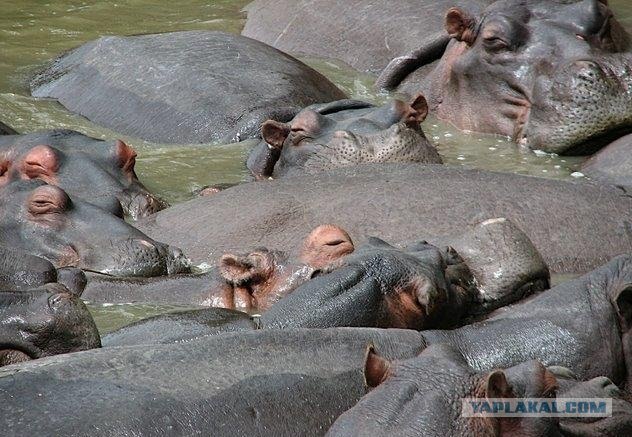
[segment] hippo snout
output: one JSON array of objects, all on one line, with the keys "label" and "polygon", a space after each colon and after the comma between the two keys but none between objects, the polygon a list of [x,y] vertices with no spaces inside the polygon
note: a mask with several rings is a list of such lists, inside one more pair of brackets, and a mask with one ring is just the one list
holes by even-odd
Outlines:
[{"label": "hippo snout", "polygon": [[149,239],[141,238],[132,238],[119,243],[113,242],[111,243],[113,247],[117,247],[116,252],[109,260],[109,266],[104,268],[99,269],[100,272],[115,276],[149,277],[160,276],[182,273],[190,271],[190,261],[182,252],[179,248],[175,248]]},{"label": "hippo snout", "polygon": [[168,207],[170,205],[161,199],[154,196],[147,192],[128,189],[122,192],[119,197],[119,200],[124,207],[125,212],[133,219],[135,220],[149,216]]}]

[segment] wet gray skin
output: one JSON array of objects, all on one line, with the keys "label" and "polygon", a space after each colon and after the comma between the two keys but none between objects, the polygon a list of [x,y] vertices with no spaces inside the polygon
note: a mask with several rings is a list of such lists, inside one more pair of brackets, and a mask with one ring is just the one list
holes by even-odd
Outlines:
[{"label": "wet gray skin", "polygon": [[38,181],[18,181],[1,188],[0,205],[0,235],[4,245],[45,258],[57,267],[74,267],[116,276],[155,276],[187,272],[189,268],[189,262],[179,249],[154,241],[121,219],[93,205],[78,199],[71,199],[61,188]]},{"label": "wet gray skin", "polygon": [[[628,54],[629,38],[606,5],[598,0],[564,1],[526,0],[495,1],[480,16],[458,8],[448,9],[445,21],[446,31],[452,38],[440,62],[424,80],[414,75],[399,89],[415,92],[423,91],[429,99],[431,110],[436,110],[439,117],[465,130],[506,135],[527,147],[558,153],[584,153],[602,145],[605,138],[632,127],[632,95],[628,92],[632,55]],[[377,82],[388,83],[389,77],[382,77]],[[386,76],[397,73],[387,69]]]},{"label": "wet gray skin", "polygon": [[337,416],[355,404],[368,390],[364,373],[368,350],[372,348],[389,359],[406,359],[418,354],[421,346],[419,334],[415,331],[359,329],[297,330],[289,329],[231,333],[176,344],[130,347],[113,347],[56,357],[5,368],[0,373],[0,419],[15,437],[37,434],[179,436],[200,433],[216,436],[254,435],[273,436],[322,436]]},{"label": "wet gray skin", "polygon": [[166,203],[150,193],[137,178],[135,170],[136,151],[120,140],[109,142],[95,139],[70,130],[54,130],[22,135],[8,135],[0,137],[0,186],[21,179],[39,179],[51,184],[60,186],[72,196],[80,198],[118,215],[122,213],[135,219],[147,216],[167,207]]},{"label": "wet gray skin", "polygon": [[610,144],[584,162],[580,170],[584,174],[590,179],[620,187],[629,193],[632,189],[632,157],[630,151],[632,147],[632,135],[627,135]]},{"label": "wet gray skin", "polygon": [[39,288],[26,291],[0,291],[0,366],[36,359],[48,356],[97,348],[101,346],[99,333],[90,313],[80,298],[61,285],[52,283]]},{"label": "wet gray skin", "polygon": [[225,143],[258,137],[260,124],[270,118],[290,119],[302,108],[313,103],[342,99],[346,95],[323,76],[301,62],[284,53],[251,39],[221,32],[189,31],[125,37],[107,36],[85,44],[61,56],[31,82],[32,96],[57,98],[63,106],[107,128],[155,142],[178,144],[205,143],[221,140]]},{"label": "wet gray skin", "polygon": [[303,110],[287,124],[268,119],[261,127],[262,140],[249,154],[247,166],[256,179],[274,178],[305,173],[310,173],[366,163],[407,162],[430,164],[441,164],[442,160],[434,146],[428,141],[419,124],[424,121],[428,113],[427,102],[421,94],[407,103],[401,100],[393,100],[379,107],[353,100],[344,100],[322,105],[313,105]]},{"label": "wet gray skin", "polygon": [[428,347],[418,356],[409,360],[391,363],[375,354],[369,356],[365,373],[370,385],[376,387],[364,397],[352,408],[340,416],[327,433],[327,437],[382,436],[415,437],[419,435],[437,437],[449,436],[548,437],[561,436],[557,419],[548,417],[520,418],[470,418],[462,416],[462,398],[549,398],[555,396],[557,386],[556,377],[537,361],[530,361],[505,369],[496,369],[482,372],[471,369],[463,358],[455,351],[442,345]]}]

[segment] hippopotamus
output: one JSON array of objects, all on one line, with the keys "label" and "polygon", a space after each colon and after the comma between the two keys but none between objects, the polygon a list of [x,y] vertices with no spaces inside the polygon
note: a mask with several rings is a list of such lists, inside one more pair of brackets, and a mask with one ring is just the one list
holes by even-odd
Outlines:
[{"label": "hippopotamus", "polygon": [[630,158],[632,135],[627,135],[610,144],[584,162],[580,168],[580,172],[590,179],[617,186],[628,192],[632,189],[632,162]]},{"label": "hippopotamus", "polygon": [[[447,9],[444,21],[446,32],[452,39],[438,64],[428,75],[414,75],[399,87],[399,91],[424,92],[429,101],[430,109],[437,112],[438,117],[464,130],[505,135],[527,147],[554,153],[578,154],[593,151],[632,126],[632,100],[628,92],[632,55],[629,51],[629,38],[607,5],[607,1],[593,0],[568,1],[564,0],[501,0],[493,3],[479,14],[457,7]],[[398,85],[400,79],[424,63],[424,50],[395,58],[378,79],[377,85],[392,87]]]},{"label": "hippopotamus", "polygon": [[20,180],[0,188],[0,239],[4,246],[23,251],[46,259],[56,267],[74,267],[115,276],[156,276],[189,271],[189,261],[179,249],[155,241],[133,227],[120,218],[89,203],[76,198],[72,198],[62,189],[39,180]]},{"label": "hippopotamus", "polygon": [[198,198],[171,207],[136,223],[140,230],[165,242],[182,248],[195,264],[203,262],[214,263],[227,251],[248,252],[254,242],[271,250],[282,250],[291,247],[312,229],[323,223],[336,223],[350,234],[356,244],[362,244],[368,236],[375,235],[392,244],[399,245],[419,239],[459,234],[467,227],[494,217],[504,217],[512,221],[528,236],[553,273],[583,273],[600,265],[617,255],[632,252],[632,239],[629,229],[632,222],[632,200],[618,189],[585,181],[563,181],[509,174],[431,165],[399,164],[365,164],[357,166],[270,181],[248,183],[233,187],[211,196]]},{"label": "hippopotamus", "polygon": [[60,186],[72,196],[81,198],[120,216],[121,206],[124,213],[134,219],[147,216],[168,206],[165,202],[151,194],[138,179],[134,170],[136,155],[135,150],[120,140],[108,142],[89,137],[73,130],[53,130],[23,135],[9,135],[0,137],[0,185],[4,185],[12,181],[22,179],[39,179],[51,184]]},{"label": "hippopotamus", "polygon": [[20,251],[0,246],[0,289],[19,290],[26,290],[41,286],[50,283],[61,283],[74,294],[79,295],[83,292],[87,282],[84,272],[79,269],[71,267],[56,269],[53,264],[45,259]]},{"label": "hippopotamus", "polygon": [[101,346],[99,333],[90,313],[78,295],[73,294],[61,284],[51,283],[42,287],[25,291],[0,291],[0,366],[17,363],[54,355],[97,348]]},{"label": "hippopotamus", "polygon": [[424,47],[428,63],[441,57],[450,39],[442,27],[445,10],[453,6],[468,8],[473,13],[477,13],[494,0],[429,0],[421,2],[417,0],[384,0],[368,2],[364,0],[346,0],[342,2],[335,0],[255,0],[244,8],[247,14],[247,20],[242,35],[264,42],[286,52],[323,58],[340,60],[358,70],[380,73],[393,57]]},{"label": "hippopotamus", "polygon": [[435,345],[426,349],[417,357],[400,362],[388,363],[369,351],[365,373],[369,385],[375,387],[352,408],[340,416],[326,434],[327,437],[378,436],[412,437],[421,435],[430,437],[451,436],[511,436],[556,437],[561,436],[557,419],[552,417],[463,417],[462,412],[462,398],[508,399],[513,398],[554,398],[558,387],[556,376],[535,359],[504,369],[494,369],[482,372],[471,369],[461,355],[443,345]]},{"label": "hippopotamus", "polygon": [[14,129],[7,125],[1,122],[0,123],[0,135],[13,135],[17,134],[17,130],[16,132]]},{"label": "hippopotamus", "polygon": [[105,36],[85,44],[59,57],[31,82],[33,97],[55,98],[68,109],[112,130],[154,142],[176,144],[223,142],[232,142],[258,137],[261,123],[268,119],[290,120],[302,108],[314,103],[345,99],[345,94],[323,76],[301,62],[267,45],[242,36],[210,31],[186,31],[157,34],[130,36]]},{"label": "hippopotamus", "polygon": [[373,350],[388,359],[409,359],[420,352],[420,334],[412,330],[338,329],[317,330],[270,330],[230,333],[173,344],[146,346],[110,347],[4,367],[0,372],[0,419],[6,432],[17,437],[37,434],[179,436],[199,433],[216,436],[252,435],[271,436],[322,436],[337,417],[356,403],[367,391],[364,369],[368,350]]},{"label": "hippopotamus", "polygon": [[378,107],[358,101],[349,100],[313,105],[301,111],[288,124],[268,119],[261,127],[262,140],[249,154],[247,166],[256,179],[260,179],[327,170],[338,167],[355,165],[367,162],[413,162],[431,164],[441,164],[442,160],[436,149],[426,138],[420,126],[428,114],[426,98],[420,93],[409,104],[397,99]]}]

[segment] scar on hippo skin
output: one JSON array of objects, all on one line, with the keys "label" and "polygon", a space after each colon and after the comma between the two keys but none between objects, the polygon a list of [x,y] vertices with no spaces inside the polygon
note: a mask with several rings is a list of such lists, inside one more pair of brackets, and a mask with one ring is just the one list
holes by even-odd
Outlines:
[{"label": "scar on hippo skin", "polygon": [[354,245],[347,232],[337,226],[327,224],[316,228],[305,238],[299,257],[299,263],[291,263],[287,254],[277,251],[270,251],[264,248],[256,250],[246,255],[224,254],[219,261],[219,273],[226,282],[219,295],[212,299],[212,306],[243,310],[247,312],[267,310],[270,306],[294,290],[298,286],[312,278],[317,272],[354,251]]}]

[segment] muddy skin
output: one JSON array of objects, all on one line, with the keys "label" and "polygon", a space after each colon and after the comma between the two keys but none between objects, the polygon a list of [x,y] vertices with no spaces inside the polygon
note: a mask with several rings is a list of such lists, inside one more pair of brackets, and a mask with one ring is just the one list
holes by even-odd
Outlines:
[{"label": "muddy skin", "polygon": [[250,153],[246,165],[257,180],[310,173],[366,163],[409,162],[428,164],[441,164],[442,160],[436,149],[426,138],[419,124],[425,120],[428,112],[427,103],[423,95],[417,95],[408,103],[401,100],[393,100],[378,108],[356,101],[340,101],[325,105],[314,105],[303,110],[287,124],[268,119],[261,127],[262,140]]},{"label": "muddy skin", "polygon": [[1,122],[0,123],[0,135],[15,135],[19,133],[13,129],[9,126]]},{"label": "muddy skin", "polygon": [[51,283],[39,288],[26,291],[0,291],[0,366],[36,359],[48,356],[97,348],[101,346],[99,334],[92,317],[78,295],[74,295],[62,285]]},{"label": "muddy skin", "polygon": [[188,272],[190,263],[179,249],[154,241],[121,219],[93,205],[77,199],[72,199],[59,187],[34,180],[14,182],[0,189],[0,238],[6,246],[44,258],[49,261],[57,268],[74,267],[115,276],[157,276]]},{"label": "muddy skin", "polygon": [[61,56],[31,82],[32,96],[55,98],[68,109],[112,130],[158,143],[180,144],[207,143],[219,140],[224,143],[258,137],[261,123],[268,119],[289,120],[304,107],[317,102],[326,102],[345,98],[345,94],[323,76],[301,62],[266,45],[250,39],[226,33],[205,31],[187,31],[125,37],[107,36],[85,44]]},{"label": "muddy skin", "polygon": [[[556,153],[587,153],[602,145],[599,138],[632,126],[632,100],[627,92],[632,64],[632,56],[629,52],[629,38],[606,4],[597,0],[565,1],[533,0],[496,1],[480,15],[457,7],[446,10],[445,21],[446,32],[452,39],[438,65],[422,80],[415,74],[399,88],[408,92],[423,92],[428,98],[431,111],[437,111],[438,117],[464,130],[505,135],[528,147]],[[401,75],[397,68],[388,68],[378,82],[394,85],[391,75]],[[497,109],[480,112],[481,107]]]},{"label": "muddy skin", "polygon": [[245,7],[247,20],[242,34],[271,45],[287,53],[298,53],[316,57],[341,60],[358,70],[379,73],[394,57],[417,50],[427,63],[441,57],[449,40],[442,25],[445,12],[450,7],[459,6],[478,13],[492,1],[485,0],[430,0],[421,2],[414,0],[381,0],[368,3],[363,0],[347,0],[343,2],[331,0],[256,0]]},{"label": "muddy skin", "polygon": [[445,436],[554,437],[561,436],[556,418],[466,418],[461,416],[463,398],[521,398],[525,397],[544,398],[556,397],[557,383],[555,376],[537,361],[529,361],[507,369],[494,369],[490,371],[478,372],[470,368],[463,358],[449,348],[441,346],[431,346],[414,359],[398,362],[385,360],[377,354],[370,354],[365,371],[369,384],[377,387],[360,400],[358,404],[340,416],[326,434],[328,437],[357,436]]},{"label": "muddy skin", "polygon": [[613,185],[624,189],[628,193],[632,192],[632,160],[630,156],[630,151],[632,147],[632,135],[626,135],[602,149],[583,163],[579,171],[591,179],[597,181]]},{"label": "muddy skin", "polygon": [[[146,234],[182,248],[195,264],[203,262],[214,263],[226,252],[246,253],[252,249],[252,241],[271,250],[287,250],[321,223],[336,223],[352,235],[355,244],[362,244],[368,235],[376,235],[392,244],[401,245],[417,240],[436,236],[460,234],[469,226],[494,217],[503,217],[512,221],[527,235],[553,273],[583,273],[597,267],[619,254],[632,252],[632,239],[628,230],[632,219],[632,200],[620,191],[603,185],[581,181],[560,181],[509,174],[436,166],[392,164],[366,165],[259,183],[242,184],[206,198],[198,198],[172,207],[136,224]],[[235,220],[235,211],[247,219]]]},{"label": "muddy skin", "polygon": [[151,194],[138,179],[134,170],[136,154],[133,148],[119,140],[108,142],[92,138],[70,130],[54,130],[22,135],[9,135],[0,137],[0,185],[4,185],[16,180],[38,179],[50,184],[59,186],[71,195],[92,203],[117,215],[121,215],[121,207],[124,214],[134,219],[145,217],[167,207],[165,202]]},{"label": "muddy skin", "polygon": [[337,417],[356,403],[368,390],[364,373],[369,348],[389,359],[407,359],[420,353],[420,336],[415,331],[358,329],[296,330],[225,333],[177,344],[131,347],[114,347],[46,359],[2,369],[0,380],[0,419],[17,436],[41,433],[86,435],[97,431],[102,435],[189,435],[202,430],[212,436],[262,435],[322,436]]}]

